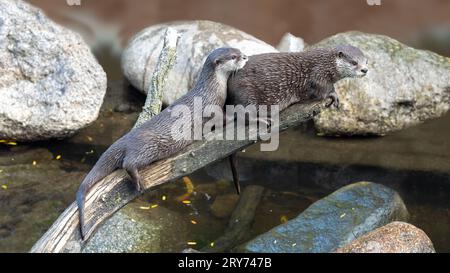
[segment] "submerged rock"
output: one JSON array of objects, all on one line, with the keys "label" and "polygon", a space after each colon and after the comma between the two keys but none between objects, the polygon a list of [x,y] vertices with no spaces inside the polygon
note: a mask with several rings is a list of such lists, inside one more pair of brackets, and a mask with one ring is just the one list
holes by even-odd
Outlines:
[{"label": "submerged rock", "polygon": [[393,221],[399,220],[404,222],[409,216],[401,197],[393,190],[378,184],[367,182],[359,182],[342,188],[328,196],[316,202],[297,217],[257,237],[244,245],[243,250],[247,252],[261,252],[280,253],[291,252],[298,253],[311,252],[316,253],[331,252],[364,234]]},{"label": "submerged rock", "polygon": [[0,151],[0,205],[1,209],[0,218],[0,252],[27,252],[58,217],[64,208],[73,202],[76,191],[88,169],[86,165],[74,163],[70,163],[70,172],[64,160],[56,160],[50,151],[42,148],[19,147],[5,153]]},{"label": "submerged rock", "polygon": [[369,73],[362,79],[345,79],[338,82],[335,86],[341,102],[341,109],[327,109],[315,118],[315,125],[319,133],[330,135],[382,135],[421,123],[427,120],[440,117],[450,109],[450,59],[428,51],[414,49],[386,36],[361,33],[356,31],[338,34],[316,44],[312,48],[329,46],[346,43],[360,48],[366,55],[369,61]]},{"label": "submerged rock", "polygon": [[223,195],[216,197],[213,203],[210,208],[213,215],[219,218],[225,218],[230,216],[233,212],[239,200],[239,195],[235,194],[225,194],[227,195]]},{"label": "submerged rock", "polygon": [[133,202],[120,210],[102,225],[88,242],[82,252],[89,253],[106,253],[129,252],[137,253],[150,252],[178,252],[185,248],[185,243],[188,237],[188,232],[187,223],[182,216],[175,212],[161,206],[151,209],[141,209],[142,203]]},{"label": "submerged rock", "polygon": [[70,136],[96,119],[106,91],[106,74],[98,63],[88,47],[79,35],[54,23],[49,19],[38,9],[22,1],[16,0],[1,0],[0,6],[0,138],[13,139],[23,141],[31,141]]},{"label": "submerged rock", "polygon": [[172,103],[175,99],[186,93],[193,85],[196,80],[204,61],[207,56],[213,49],[224,46],[237,47],[243,52],[248,55],[270,52],[278,52],[275,48],[256,38],[246,33],[226,25],[209,21],[183,21],[157,25],[146,28],[132,38],[129,44],[122,54],[122,69],[125,76],[135,88],[145,93],[147,92],[158,59],[162,48],[165,30],[169,26],[175,29],[181,36],[177,48],[177,61],[173,68],[169,73],[164,92],[163,103],[168,104]]},{"label": "submerged rock", "polygon": [[336,251],[338,253],[435,253],[435,250],[431,241],[425,233],[420,229],[410,224],[399,222],[394,222],[377,229],[367,234],[362,236],[354,241]]}]

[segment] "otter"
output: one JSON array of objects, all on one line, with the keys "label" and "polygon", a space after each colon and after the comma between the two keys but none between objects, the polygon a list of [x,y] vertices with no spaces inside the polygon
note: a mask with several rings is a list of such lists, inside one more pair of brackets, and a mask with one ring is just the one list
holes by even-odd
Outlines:
[{"label": "otter", "polygon": [[[339,109],[339,100],[333,84],[342,79],[347,78],[363,77],[368,73],[367,59],[361,50],[351,45],[339,45],[335,47],[313,49],[298,53],[269,53],[250,56],[248,61],[244,68],[231,75],[228,81],[228,92],[226,105],[241,105],[246,106],[253,105],[257,107],[261,105],[279,105],[280,112],[293,104],[317,100],[331,99],[326,107],[334,106]],[[236,153],[229,157],[234,182],[238,193],[240,192],[239,179],[236,167]]]},{"label": "otter", "polygon": [[[193,131],[193,123],[191,119],[194,115],[194,98],[202,98],[202,111],[209,105],[216,105],[222,108],[226,100],[227,88],[227,81],[230,75],[243,67],[248,59],[241,51],[235,48],[220,48],[215,50],[207,57],[195,86],[184,95],[157,115],[140,126],[133,129],[110,146],[102,155],[92,169],[87,175],[81,184],[77,193],[77,202],[79,213],[81,237],[84,241],[86,237],[84,222],[84,206],[86,193],[99,181],[118,169],[125,169],[131,178],[132,182],[138,191],[142,193],[142,185],[139,170],[155,161],[169,157],[194,141],[182,137],[172,136],[172,126],[180,117],[184,123],[190,123]],[[191,112],[190,116],[172,117],[172,108],[180,105],[187,106]],[[201,120],[204,125],[205,120]]]}]

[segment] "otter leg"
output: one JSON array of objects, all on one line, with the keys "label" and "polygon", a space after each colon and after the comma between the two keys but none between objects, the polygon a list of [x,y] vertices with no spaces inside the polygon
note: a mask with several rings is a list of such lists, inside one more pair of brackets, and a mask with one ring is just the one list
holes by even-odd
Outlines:
[{"label": "otter leg", "polygon": [[143,190],[141,182],[141,178],[137,169],[138,168],[129,168],[131,169],[126,169],[127,172],[131,178],[133,183],[135,186],[137,191],[141,193],[143,192]]},{"label": "otter leg", "polygon": [[339,97],[338,96],[334,88],[334,86],[330,87],[328,93],[327,91],[328,96],[326,97],[331,99],[329,103],[326,106],[327,108],[331,106],[333,106],[337,109],[339,109],[340,105]]},{"label": "otter leg", "polygon": [[229,156],[229,160],[232,173],[233,177],[233,181],[238,195],[240,195],[240,188],[239,175],[237,169],[237,157],[236,153],[233,153],[233,154]]}]

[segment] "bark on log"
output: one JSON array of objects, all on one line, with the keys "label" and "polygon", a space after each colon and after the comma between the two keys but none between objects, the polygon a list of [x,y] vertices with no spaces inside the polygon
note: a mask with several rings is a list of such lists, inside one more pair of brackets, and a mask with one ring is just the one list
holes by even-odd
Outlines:
[{"label": "bark on log", "polygon": [[[142,170],[141,175],[143,179],[143,187],[147,190],[161,184],[166,183],[194,172],[231,154],[241,150],[256,142],[252,140],[237,140],[233,141],[219,140],[225,132],[215,132],[216,137],[211,140],[198,141],[187,147],[182,151],[169,158],[154,163]],[[132,186],[127,175],[122,169],[110,175],[95,185],[87,195],[86,200],[86,224],[87,230],[93,230],[107,218],[139,195]],[[68,207],[50,228],[33,247],[30,252],[79,252],[85,244],[80,237],[77,206],[75,202]],[[313,102],[313,103],[293,105],[280,114],[279,132],[281,132],[308,120],[320,112],[325,102]]]}]

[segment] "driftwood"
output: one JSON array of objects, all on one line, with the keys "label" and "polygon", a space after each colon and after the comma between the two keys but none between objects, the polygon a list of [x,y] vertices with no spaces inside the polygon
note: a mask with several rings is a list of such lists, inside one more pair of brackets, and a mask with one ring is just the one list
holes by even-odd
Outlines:
[{"label": "driftwood", "polygon": [[148,93],[144,107],[135,124],[134,127],[138,127],[161,111],[164,86],[167,80],[168,74],[175,64],[177,56],[176,51],[179,38],[178,33],[175,29],[168,27],[165,33],[163,47],[161,52],[149,86]]},{"label": "driftwood", "polygon": [[255,185],[248,185],[243,191],[240,197],[239,202],[230,218],[228,226],[223,235],[214,241],[214,245],[205,247],[200,252],[223,252],[233,248],[240,243],[249,230],[254,219],[257,207],[262,197],[264,189],[263,187]]},{"label": "driftwood", "polygon": [[[141,175],[143,179],[143,188],[147,190],[161,184],[166,183],[194,172],[231,154],[241,150],[256,142],[252,140],[237,140],[233,141],[219,140],[224,132],[214,132],[219,138],[209,138],[210,140],[197,141],[180,152],[171,157],[152,164],[141,171]],[[95,185],[87,195],[86,202],[86,224],[87,230],[93,230],[100,224],[114,213],[139,195],[132,186],[127,175],[122,169],[110,175]],[[50,228],[32,248],[30,252],[79,252],[86,243],[81,240],[79,228],[78,212],[76,203],[74,201],[60,216]],[[281,113],[279,127],[280,132],[298,125],[319,113],[325,102],[313,102],[313,103],[293,105]]]}]

